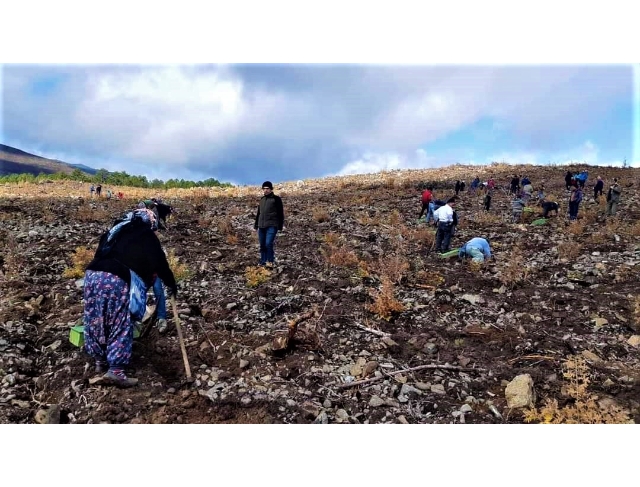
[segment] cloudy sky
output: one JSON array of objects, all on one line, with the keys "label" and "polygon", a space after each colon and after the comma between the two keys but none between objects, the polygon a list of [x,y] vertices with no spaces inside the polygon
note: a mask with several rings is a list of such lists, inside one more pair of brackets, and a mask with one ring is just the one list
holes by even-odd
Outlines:
[{"label": "cloudy sky", "polygon": [[2,95],[0,142],[47,157],[166,180],[173,177],[197,180],[213,177],[238,184],[259,184],[264,180],[281,181],[400,168],[435,167],[454,163],[485,164],[495,161],[515,163],[563,163],[574,160],[594,164],[620,164],[623,160],[640,166],[639,113],[640,72],[631,65],[580,65],[512,66],[268,64],[120,65],[4,64],[0,76]]}]

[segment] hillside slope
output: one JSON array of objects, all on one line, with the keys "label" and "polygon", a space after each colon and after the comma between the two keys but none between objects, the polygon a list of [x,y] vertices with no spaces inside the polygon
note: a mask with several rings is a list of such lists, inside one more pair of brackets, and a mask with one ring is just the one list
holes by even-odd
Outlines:
[{"label": "hillside slope", "polygon": [[[283,196],[286,229],[276,239],[276,267],[264,275],[254,268],[260,255],[253,223],[260,192],[257,187],[240,196],[171,198],[177,212],[159,236],[166,250],[191,272],[180,281],[177,305],[195,384],[185,387],[182,358],[170,306],[170,333],[136,341],[130,373],[141,381],[135,389],[120,390],[93,383],[92,362],[69,342],[69,327],[82,319],[82,282],[62,274],[72,266],[74,249],[85,246],[91,259],[98,237],[114,218],[135,205],[137,199],[115,200],[80,198],[40,198],[0,197],[0,364],[0,423],[33,423],[49,405],[56,405],[62,423],[524,423],[527,409],[509,403],[507,388],[517,376],[528,375],[535,395],[524,389],[520,399],[541,408],[555,400],[556,412],[545,412],[545,420],[556,420],[579,404],[585,408],[577,422],[640,421],[640,294],[637,287],[640,276],[640,169],[592,168],[577,222],[568,222],[564,167],[522,167],[452,168],[334,179],[276,186],[276,193]],[[430,251],[434,231],[418,220],[420,187],[424,181],[438,181],[437,198],[451,196],[451,182],[463,177],[467,182],[476,175],[495,177],[497,185],[490,212],[482,209],[482,197],[465,191],[457,208],[460,223],[452,248],[478,235],[489,239],[497,259],[478,267],[456,259],[444,260]],[[543,226],[532,226],[533,212],[524,224],[511,224],[508,186],[511,173],[528,174],[535,188],[544,179],[546,192],[560,203],[560,213]],[[598,173],[608,182],[619,177],[624,190],[617,217],[606,217],[603,203],[593,202],[591,188]],[[295,319],[315,310],[316,314],[301,322],[288,350],[279,354],[272,349],[273,339]],[[573,385],[564,373],[571,363],[581,366],[573,369]]]},{"label": "hillside slope", "polygon": [[7,145],[0,144],[0,176],[12,174],[29,173],[35,175],[40,173],[51,174],[58,172],[71,173],[77,168],[90,174],[96,174],[96,170],[84,165],[73,165],[62,161],[54,160],[35,155]]}]

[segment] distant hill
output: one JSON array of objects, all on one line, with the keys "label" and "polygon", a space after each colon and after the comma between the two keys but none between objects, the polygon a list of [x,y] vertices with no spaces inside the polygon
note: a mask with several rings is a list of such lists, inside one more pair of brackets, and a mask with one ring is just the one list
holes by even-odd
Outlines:
[{"label": "distant hill", "polygon": [[42,173],[47,174],[52,174],[58,172],[70,174],[77,169],[92,175],[97,173],[97,170],[81,164],[70,164],[62,161],[50,159],[35,155],[6,145],[0,144],[0,176],[15,174],[29,173],[35,175]]}]

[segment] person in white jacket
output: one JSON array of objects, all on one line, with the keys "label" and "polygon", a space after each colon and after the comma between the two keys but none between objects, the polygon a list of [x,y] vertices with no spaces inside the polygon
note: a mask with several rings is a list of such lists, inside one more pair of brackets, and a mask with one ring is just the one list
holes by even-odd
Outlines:
[{"label": "person in white jacket", "polygon": [[439,208],[434,212],[434,216],[438,228],[436,236],[435,247],[436,252],[446,252],[450,250],[450,244],[454,222],[454,208],[457,199],[455,196],[448,199],[446,204]]}]

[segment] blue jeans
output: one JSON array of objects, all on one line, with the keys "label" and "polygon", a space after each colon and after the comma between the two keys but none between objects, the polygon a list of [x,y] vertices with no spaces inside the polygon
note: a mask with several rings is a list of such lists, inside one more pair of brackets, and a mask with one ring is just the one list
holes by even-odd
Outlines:
[{"label": "blue jeans", "polygon": [[429,203],[428,210],[426,218],[426,222],[428,225],[431,219],[435,220],[434,215],[434,210],[435,206],[433,203]]},{"label": "blue jeans", "polygon": [[157,303],[157,319],[166,319],[166,299],[162,281],[157,277],[154,282],[153,286],[153,290]]},{"label": "blue jeans", "polygon": [[274,263],[275,256],[274,253],[274,244],[276,235],[278,230],[277,227],[269,227],[265,228],[258,228],[258,234],[260,246],[260,265],[264,265],[266,263]]}]

